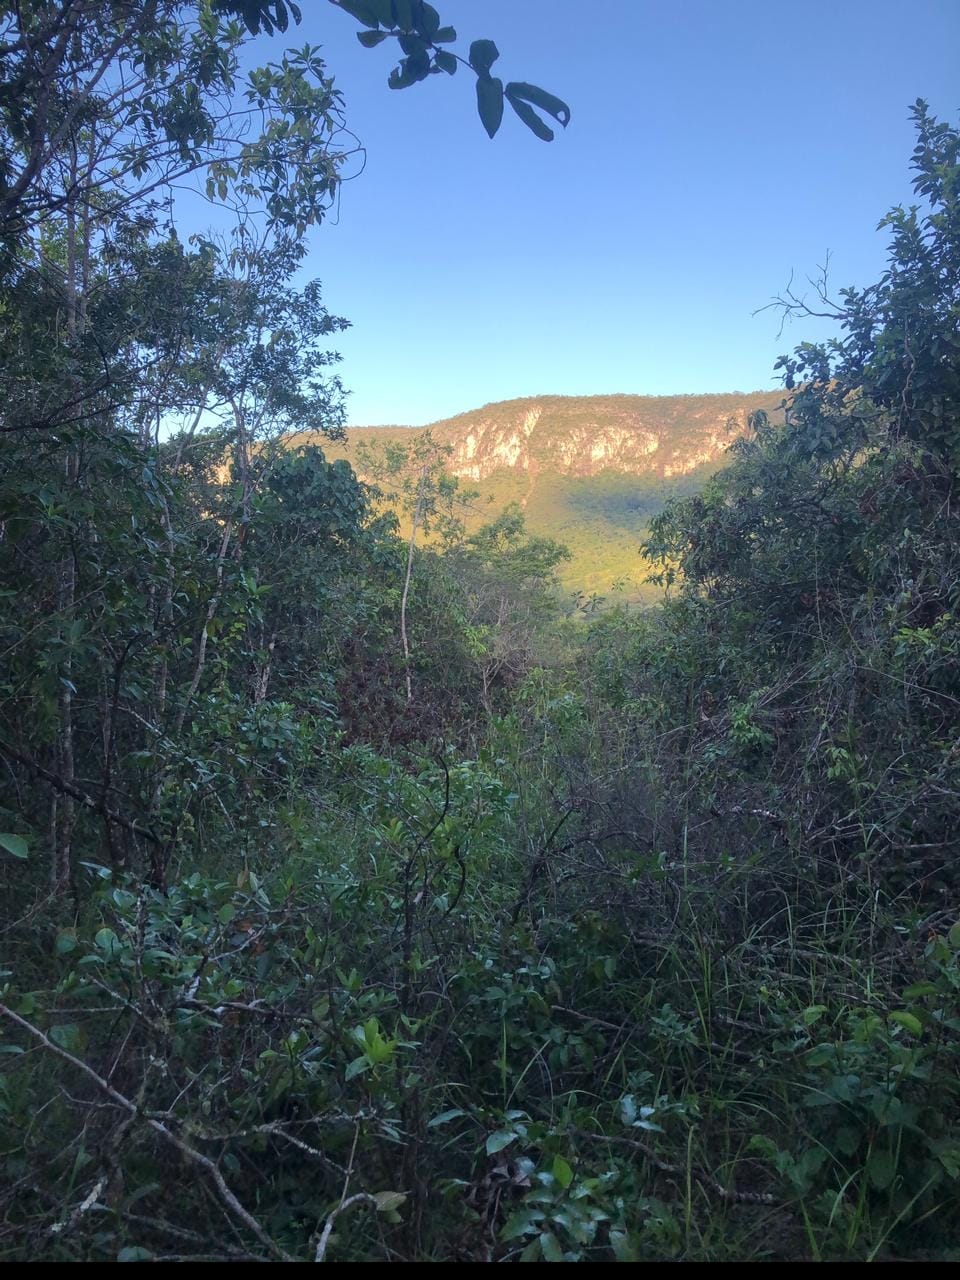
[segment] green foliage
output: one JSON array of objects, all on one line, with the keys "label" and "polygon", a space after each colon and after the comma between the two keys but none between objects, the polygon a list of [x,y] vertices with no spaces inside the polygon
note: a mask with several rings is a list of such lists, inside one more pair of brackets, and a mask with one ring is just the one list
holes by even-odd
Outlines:
[{"label": "green foliage", "polygon": [[[0,878],[5,910],[0,977],[0,1254],[7,1262],[952,1260],[958,1252],[960,957],[956,839],[960,788],[957,518],[958,133],[916,108],[918,209],[890,214],[891,263],[877,287],[841,294],[839,340],[789,357],[784,425],[759,412],[729,467],[657,515],[660,496],[573,476],[567,499],[631,533],[653,515],[648,547],[669,590],[659,610],[601,609],[599,592],[566,607],[556,585],[568,552],[505,481],[500,506],[468,522],[444,433],[389,438],[363,482],[335,452],[343,415],[327,341],[339,328],[314,284],[296,285],[300,232],[336,190],[338,98],[312,49],[245,74],[266,125],[228,160],[215,144],[249,33],[283,31],[299,10],[274,3],[84,8],[68,40],[61,6],[20,6],[4,19],[23,93],[0,99],[4,151],[0,501]],[[195,168],[266,215],[263,234],[181,242],[149,194]],[[428,75],[453,37],[429,4],[340,4],[404,51],[399,79]],[[565,122],[564,105],[528,84],[497,87],[493,44],[471,48],[489,126],[506,100]],[[113,86],[132,114],[102,127]]]}]

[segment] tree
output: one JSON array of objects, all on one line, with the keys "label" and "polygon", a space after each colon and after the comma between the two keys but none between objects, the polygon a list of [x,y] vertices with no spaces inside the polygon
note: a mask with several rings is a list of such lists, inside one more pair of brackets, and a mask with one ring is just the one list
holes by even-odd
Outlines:
[{"label": "tree", "polygon": [[[294,28],[302,11],[284,0],[40,0],[0,7],[3,91],[0,95],[0,431],[11,443],[0,465],[6,589],[28,594],[27,624],[9,614],[3,622],[13,678],[0,729],[7,756],[44,781],[53,886],[73,884],[75,828],[100,822],[112,861],[138,859],[145,841],[158,880],[193,802],[172,799],[177,785],[196,785],[200,740],[217,718],[208,701],[226,695],[232,662],[253,667],[254,703],[263,704],[276,677],[276,648],[286,628],[271,613],[264,574],[284,579],[298,562],[281,533],[271,475],[286,475],[277,438],[300,429],[335,437],[342,424],[342,393],[326,343],[346,323],[326,313],[317,283],[293,287],[304,235],[335,198],[347,150],[340,97],[315,47],[292,48],[273,61],[249,67],[248,44]],[[363,44],[398,41],[405,60],[393,83],[410,84],[432,71],[449,71],[451,33],[428,4],[377,5],[359,15]],[[236,229],[218,239],[179,234],[173,190],[182,183],[236,212]],[[494,46],[482,41],[470,52],[486,104],[492,101]],[[343,478],[321,467],[329,499],[350,503]],[[407,654],[406,619],[411,550],[400,618]],[[321,581],[304,563],[299,581]]]},{"label": "tree", "polygon": [[437,532],[442,542],[449,543],[461,530],[454,511],[472,501],[473,494],[460,490],[458,479],[447,472],[446,463],[453,449],[436,440],[430,430],[418,432],[409,446],[396,440],[378,449],[362,441],[357,452],[362,475],[375,482],[379,489],[379,495],[397,509],[409,523],[406,560],[399,611],[399,632],[403,655],[407,703],[413,700],[410,641],[408,631],[408,609],[418,536]]},{"label": "tree", "polygon": [[[798,810],[797,822],[843,856],[877,860],[888,885],[955,881],[942,856],[956,821],[957,757],[947,742],[958,699],[960,564],[956,495],[960,473],[960,131],[933,119],[921,101],[912,109],[919,139],[914,154],[915,190],[927,207],[895,208],[880,225],[891,233],[887,268],[875,286],[844,290],[832,308],[842,335],[827,344],[805,344],[780,361],[788,391],[782,428],[755,414],[751,436],[734,446],[734,463],[715,477],[700,496],[673,505],[654,522],[647,552],[663,561],[662,580],[681,584],[671,615],[690,666],[679,688],[695,741],[699,715],[710,730],[717,708],[730,708],[741,745],[748,745],[750,789],[760,768]],[[787,308],[802,312],[808,304],[788,295]],[[831,309],[823,287],[818,312]],[[734,753],[737,769],[748,757]]]},{"label": "tree", "polygon": [[247,34],[232,15],[240,6],[183,0],[155,0],[140,6],[117,0],[45,0],[29,7],[6,4],[0,14],[6,91],[0,104],[0,233],[7,246],[60,212],[104,225],[132,219],[150,197],[192,174],[200,175],[208,196],[262,202],[273,219],[302,229],[315,220],[335,193],[339,155],[330,144],[340,122],[340,101],[314,49],[295,50],[241,78],[238,56]]},{"label": "tree", "polygon": [[570,558],[569,550],[552,539],[526,536],[524,516],[517,504],[511,504],[496,518],[453,546],[447,556],[448,569],[462,596],[463,627],[468,648],[480,671],[482,703],[489,717],[495,714],[495,693],[498,687],[514,687],[529,673],[537,654],[542,653],[546,631],[559,617],[556,569],[562,561]]}]

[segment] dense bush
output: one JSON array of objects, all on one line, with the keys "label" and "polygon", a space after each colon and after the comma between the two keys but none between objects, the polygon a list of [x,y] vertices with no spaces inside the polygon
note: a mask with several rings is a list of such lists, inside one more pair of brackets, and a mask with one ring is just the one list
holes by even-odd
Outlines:
[{"label": "dense bush", "polygon": [[[154,84],[160,186],[188,162],[273,216],[264,240],[178,241],[146,189],[91,182],[100,156],[95,69],[116,34],[114,6],[70,44],[68,69],[88,104],[67,129],[91,167],[3,186],[0,429],[0,874],[4,899],[0,1063],[0,1255],[9,1261],[954,1259],[960,1249],[958,798],[960,794],[957,472],[960,461],[960,134],[916,108],[918,209],[890,214],[890,267],[876,287],[840,296],[838,340],[786,359],[785,427],[759,417],[722,474],[656,519],[646,552],[661,563],[662,606],[575,614],[556,590],[563,547],[527,536],[516,508],[468,536],[456,520],[457,488],[433,457],[393,476],[413,505],[412,533],[383,513],[349,468],[284,440],[290,430],[341,431],[340,389],[326,344],[343,323],[323,310],[318,286],[294,287],[302,230],[336,188],[338,99],[314,54],[254,74],[268,123],[234,166],[208,152],[217,93],[233,82],[247,27],[287,20],[294,6],[147,6],[137,64]],[[0,101],[9,172],[26,144],[17,103]],[[124,157],[148,174],[138,115]],[[429,519],[443,536],[425,547],[414,534]]]}]

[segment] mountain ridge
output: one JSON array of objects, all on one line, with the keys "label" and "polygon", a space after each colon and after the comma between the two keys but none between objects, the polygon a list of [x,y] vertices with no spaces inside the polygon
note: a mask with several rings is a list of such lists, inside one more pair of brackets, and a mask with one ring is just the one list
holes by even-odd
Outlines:
[{"label": "mountain ridge", "polygon": [[[523,446],[546,427],[550,438],[566,432],[570,444],[590,445],[590,463],[612,464],[612,469],[642,473],[663,463],[665,477],[677,473],[677,462],[686,471],[722,452],[734,437],[746,428],[748,414],[756,407],[774,413],[782,399],[782,390],[771,391],[696,393],[656,396],[614,393],[583,396],[533,395],[494,402],[418,427],[396,424],[358,425],[347,428],[347,453],[351,434],[392,436],[396,433],[431,430],[435,437],[453,445],[452,471],[479,480],[500,466],[526,468],[536,456]],[[605,466],[583,466],[581,456],[568,446],[560,455],[568,473],[591,474]],[[699,425],[704,457],[692,458],[676,438],[678,430],[685,437],[696,437]],[[666,436],[672,447],[666,459],[660,451]],[[635,465],[657,453],[652,465]]]},{"label": "mountain ridge", "polygon": [[[467,521],[471,526],[493,518],[511,502],[524,509],[530,533],[553,537],[570,548],[572,556],[560,575],[567,589],[604,593],[623,589],[632,600],[651,596],[642,584],[647,572],[638,548],[650,520],[671,497],[694,492],[721,466],[730,444],[746,431],[750,414],[760,408],[775,418],[784,398],[782,390],[646,396],[621,393],[587,396],[538,395],[490,403],[422,427],[391,425],[348,428],[345,441],[318,441],[329,458],[346,458],[364,478],[357,450],[359,443],[401,443],[424,430],[450,449],[449,471],[481,495]],[[310,436],[293,437],[292,444],[310,443]]]}]

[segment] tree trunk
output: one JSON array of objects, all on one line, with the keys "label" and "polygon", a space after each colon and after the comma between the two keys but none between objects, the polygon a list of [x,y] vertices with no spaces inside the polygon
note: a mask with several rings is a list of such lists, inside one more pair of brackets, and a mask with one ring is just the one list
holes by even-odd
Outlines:
[{"label": "tree trunk", "polygon": [[426,486],[429,468],[425,466],[421,469],[417,500],[414,511],[409,543],[405,576],[401,602],[400,624],[401,640],[405,666],[406,696],[408,704],[412,701],[412,681],[410,669],[410,649],[407,628],[407,609],[412,573],[416,536],[420,521],[423,515]]}]

